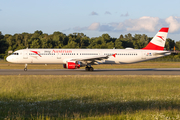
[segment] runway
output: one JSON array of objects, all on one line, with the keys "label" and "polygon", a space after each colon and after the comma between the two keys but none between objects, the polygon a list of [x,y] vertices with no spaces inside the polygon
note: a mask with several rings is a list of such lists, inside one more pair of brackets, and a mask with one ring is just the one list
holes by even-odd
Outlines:
[{"label": "runway", "polygon": [[180,75],[180,68],[154,68],[146,69],[142,68],[138,69],[131,68],[133,69],[96,69],[93,71],[86,71],[83,69],[70,70],[66,69],[28,69],[28,71],[26,71],[19,69],[0,69],[0,75]]}]

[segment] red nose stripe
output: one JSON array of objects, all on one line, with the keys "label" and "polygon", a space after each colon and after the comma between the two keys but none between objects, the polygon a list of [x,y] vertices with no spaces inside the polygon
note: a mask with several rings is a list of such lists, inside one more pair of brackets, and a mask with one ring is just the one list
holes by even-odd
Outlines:
[{"label": "red nose stripe", "polygon": [[168,29],[170,28],[161,28],[159,32],[168,32]]},{"label": "red nose stripe", "polygon": [[150,42],[145,48],[141,48],[143,49],[150,50],[164,50],[164,47],[158,46]]}]

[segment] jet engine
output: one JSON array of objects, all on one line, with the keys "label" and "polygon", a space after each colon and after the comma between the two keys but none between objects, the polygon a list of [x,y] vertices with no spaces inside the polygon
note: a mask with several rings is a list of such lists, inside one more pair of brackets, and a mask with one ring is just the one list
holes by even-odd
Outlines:
[{"label": "jet engine", "polygon": [[67,62],[65,63],[67,64],[63,64],[63,67],[69,69],[77,69],[83,66],[86,66],[81,63],[83,62],[77,61],[69,61]]}]

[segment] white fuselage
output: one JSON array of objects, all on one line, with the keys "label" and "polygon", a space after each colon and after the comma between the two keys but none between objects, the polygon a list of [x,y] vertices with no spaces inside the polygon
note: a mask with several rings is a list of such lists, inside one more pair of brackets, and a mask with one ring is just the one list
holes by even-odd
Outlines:
[{"label": "white fuselage", "polygon": [[[96,60],[98,64],[117,64],[134,63],[144,61],[161,57],[168,55],[170,55],[171,54],[167,52],[169,51],[153,50],[133,49],[21,49],[23,50],[18,50],[14,52],[15,54],[8,56],[7,61],[14,63],[19,63],[32,64],[36,63],[41,64],[66,64],[66,62],[72,59],[77,59],[92,58],[92,57],[108,55],[109,57],[106,59],[100,60],[98,61]],[[116,54],[115,57],[111,55]],[[36,52],[31,52],[34,51]]]}]

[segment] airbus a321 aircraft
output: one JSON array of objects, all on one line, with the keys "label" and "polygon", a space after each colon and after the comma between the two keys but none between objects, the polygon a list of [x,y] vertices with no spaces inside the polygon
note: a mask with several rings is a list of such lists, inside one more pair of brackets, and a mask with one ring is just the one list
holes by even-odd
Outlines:
[{"label": "airbus a321 aircraft", "polygon": [[15,51],[14,53],[9,56],[5,59],[9,62],[16,63],[21,63],[25,64],[24,72],[25,71],[27,71],[27,64],[63,64],[63,67],[69,69],[77,69],[85,66],[85,70],[88,71],[92,71],[94,70],[92,66],[92,65],[103,64],[122,64],[133,63],[150,60],[153,59],[169,55],[172,54],[169,52],[164,50],[165,43],[168,31],[169,28],[165,27],[164,27],[159,30],[159,31],[150,42],[149,42],[147,46],[141,49],[125,48],[127,49],[23,49]]}]

